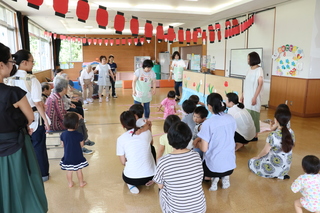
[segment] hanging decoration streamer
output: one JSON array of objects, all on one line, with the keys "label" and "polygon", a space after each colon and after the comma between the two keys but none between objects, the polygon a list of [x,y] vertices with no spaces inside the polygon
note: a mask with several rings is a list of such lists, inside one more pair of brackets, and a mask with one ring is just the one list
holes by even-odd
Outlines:
[{"label": "hanging decoration streamer", "polygon": [[103,6],[99,5],[99,8],[97,10],[96,17],[96,21],[98,24],[99,28],[106,29],[106,27],[108,24],[108,15],[107,8]]},{"label": "hanging decoration streamer", "polygon": [[114,19],[114,29],[116,30],[115,33],[120,34],[122,34],[123,28],[124,30],[125,22],[124,13],[118,11],[117,14]]},{"label": "hanging decoration streamer", "polygon": [[89,5],[87,0],[79,0],[77,4],[76,14],[78,18],[78,21],[85,23],[88,18],[89,14],[89,9],[90,11]]},{"label": "hanging decoration streamer", "polygon": [[65,15],[68,11],[68,6],[69,0],[53,0],[53,7],[55,11],[55,15],[60,17],[65,18]]},{"label": "hanging decoration streamer", "polygon": [[39,7],[43,4],[43,0],[28,0],[28,6],[35,9],[39,10]]}]

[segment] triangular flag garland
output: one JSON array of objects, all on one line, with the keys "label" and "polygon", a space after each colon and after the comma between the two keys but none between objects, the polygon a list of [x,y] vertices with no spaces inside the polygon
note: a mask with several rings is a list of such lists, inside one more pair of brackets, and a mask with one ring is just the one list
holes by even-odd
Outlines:
[{"label": "triangular flag garland", "polygon": [[[210,43],[214,43],[216,39],[221,43],[221,26],[219,22],[208,25],[208,31],[199,27],[193,28],[193,33],[188,28],[185,32],[182,27],[179,27],[178,34],[177,36],[173,26],[170,26],[166,34],[164,31],[162,22],[157,24],[155,37],[158,42],[164,41],[171,43],[178,40],[181,45],[185,40],[188,45],[190,45],[191,41],[196,45],[198,41],[198,37],[202,38],[202,44],[206,44],[207,38]],[[115,39],[113,38],[105,38],[104,41],[105,45],[113,46],[114,42],[117,45],[123,45],[128,44],[143,45],[145,40],[149,44],[153,36],[153,26],[151,20],[146,20],[144,28],[144,36],[138,37],[139,31],[139,24],[138,17],[132,16],[130,23],[130,28],[133,38],[128,37]],[[249,29],[254,23],[254,13],[249,15],[247,19],[239,23],[237,18],[233,18],[225,20],[225,27],[224,38],[229,39],[242,33]],[[87,0],[78,0],[77,4],[76,13],[79,21],[84,22],[89,18],[90,6]],[[99,28],[106,29],[109,19],[109,15],[106,7],[100,5],[96,12],[96,21],[99,27]],[[55,12],[55,15],[65,18],[65,16],[68,11],[69,0],[53,0],[53,8]],[[98,43],[101,46],[103,39],[90,38],[72,37],[64,35],[60,35],[59,39],[75,42],[86,43],[90,45],[93,41],[94,46]],[[125,26],[125,18],[123,12],[117,11],[117,14],[114,18],[114,25],[115,33],[121,34]],[[43,0],[27,0],[28,6],[37,9],[43,4]],[[56,33],[45,31],[44,35],[57,40],[58,35]]]}]

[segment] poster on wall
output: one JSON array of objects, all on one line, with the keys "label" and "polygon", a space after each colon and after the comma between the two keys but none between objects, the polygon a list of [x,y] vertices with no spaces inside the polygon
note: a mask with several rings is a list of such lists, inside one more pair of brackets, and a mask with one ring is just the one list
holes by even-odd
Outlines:
[{"label": "poster on wall", "polygon": [[296,46],[287,44],[282,46],[278,48],[277,52],[272,55],[274,56],[272,56],[276,63],[276,74],[280,76],[296,76],[298,75],[298,71],[301,71],[303,67],[301,60],[303,57],[303,50],[300,48]]},{"label": "poster on wall", "polygon": [[135,56],[134,59],[134,71],[140,68],[142,68],[143,61],[149,59],[150,61],[151,57],[149,56]]}]

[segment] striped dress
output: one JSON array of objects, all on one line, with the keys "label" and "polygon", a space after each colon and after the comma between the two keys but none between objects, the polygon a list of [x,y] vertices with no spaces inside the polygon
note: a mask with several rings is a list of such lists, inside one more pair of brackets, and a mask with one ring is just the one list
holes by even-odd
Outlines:
[{"label": "striped dress", "polygon": [[202,213],[206,211],[206,202],[202,186],[203,172],[201,160],[199,154],[193,151],[189,151],[189,152],[177,154],[169,154],[162,157],[158,162],[156,174],[153,179],[157,184],[163,184],[163,188],[161,189],[159,194],[160,198],[160,204],[163,212],[168,213],[177,213],[179,212],[184,213],[188,212],[197,213]]}]

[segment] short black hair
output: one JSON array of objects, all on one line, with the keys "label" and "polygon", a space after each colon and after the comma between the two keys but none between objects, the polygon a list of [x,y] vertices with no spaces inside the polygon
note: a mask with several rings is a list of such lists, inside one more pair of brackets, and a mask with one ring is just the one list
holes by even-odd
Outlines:
[{"label": "short black hair", "polygon": [[64,125],[66,129],[77,129],[79,121],[79,116],[74,112],[69,112],[64,116],[63,125]]},{"label": "short black hair", "polygon": [[228,99],[229,102],[232,102],[236,105],[241,109],[245,108],[243,107],[245,106],[241,103],[239,101],[238,95],[235,93],[227,93],[226,95]]},{"label": "short black hair", "polygon": [[129,130],[134,128],[134,129],[138,128],[136,126],[136,119],[133,112],[131,111],[125,111],[121,113],[120,117],[120,121],[122,125],[125,129]]},{"label": "short black hair", "polygon": [[32,55],[30,51],[26,50],[22,49],[24,50],[18,50],[13,56],[15,60],[17,65],[19,66],[21,63],[21,62],[25,60],[26,61],[30,60],[29,59]]},{"label": "short black hair", "polygon": [[150,67],[151,69],[153,67],[153,63],[152,60],[146,59],[148,60],[144,60],[143,63],[142,68]]},{"label": "short black hair", "polygon": [[167,97],[170,98],[175,98],[176,93],[174,93],[176,92],[172,90],[168,92]]},{"label": "short black hair", "polygon": [[109,55],[108,59],[113,58],[115,57],[113,55]]},{"label": "short black hair", "polygon": [[212,108],[212,110],[214,114],[218,114],[224,111],[225,111],[226,107],[226,105],[223,101],[222,96],[218,93],[210,93],[212,94],[208,95],[207,100],[207,104],[211,106]]},{"label": "short black hair", "polygon": [[101,63],[103,58],[106,59],[107,59],[105,55],[101,55],[99,58],[99,60]]},{"label": "short black hair", "polygon": [[189,98],[189,100],[193,101],[196,105],[198,104],[200,100],[198,96],[196,95],[191,95]]},{"label": "short black hair", "polygon": [[180,60],[181,58],[181,56],[179,52],[177,51],[175,51],[172,55],[172,60],[174,60],[176,55],[180,56],[179,57]]},{"label": "short black hair", "polygon": [[281,109],[287,110],[290,111],[289,107],[287,106],[289,105],[283,104],[279,104],[276,109],[276,110]]},{"label": "short black hair", "polygon": [[252,52],[248,54],[249,58],[249,63],[247,63],[251,66],[254,66],[260,64],[261,62],[261,60],[259,54],[256,52]]},{"label": "short black hair", "polygon": [[44,90],[49,90],[50,88],[50,86],[48,82],[42,82],[41,85],[42,89],[42,93]]},{"label": "short black hair", "polygon": [[304,157],[302,161],[302,166],[304,170],[307,174],[318,174],[320,170],[320,162],[319,158],[313,155],[308,155]]},{"label": "short black hair", "polygon": [[134,115],[137,115],[138,118],[142,118],[144,113],[144,107],[140,104],[133,104],[129,109],[129,111],[133,112]]},{"label": "short black hair", "polygon": [[195,108],[194,113],[195,114],[199,115],[202,119],[206,118],[208,115],[208,110],[203,106],[199,106]]},{"label": "short black hair", "polygon": [[180,117],[176,115],[171,115],[167,116],[167,117],[164,122],[164,126],[163,127],[164,133],[167,133],[170,127],[175,123],[181,121]]},{"label": "short black hair", "polygon": [[192,137],[192,133],[189,127],[186,123],[180,121],[175,123],[169,128],[167,137],[168,137],[169,144],[174,148],[177,149],[185,149],[188,145]]},{"label": "short black hair", "polygon": [[196,105],[193,101],[189,100],[185,100],[182,105],[183,110],[188,114],[193,113],[196,107]]}]

